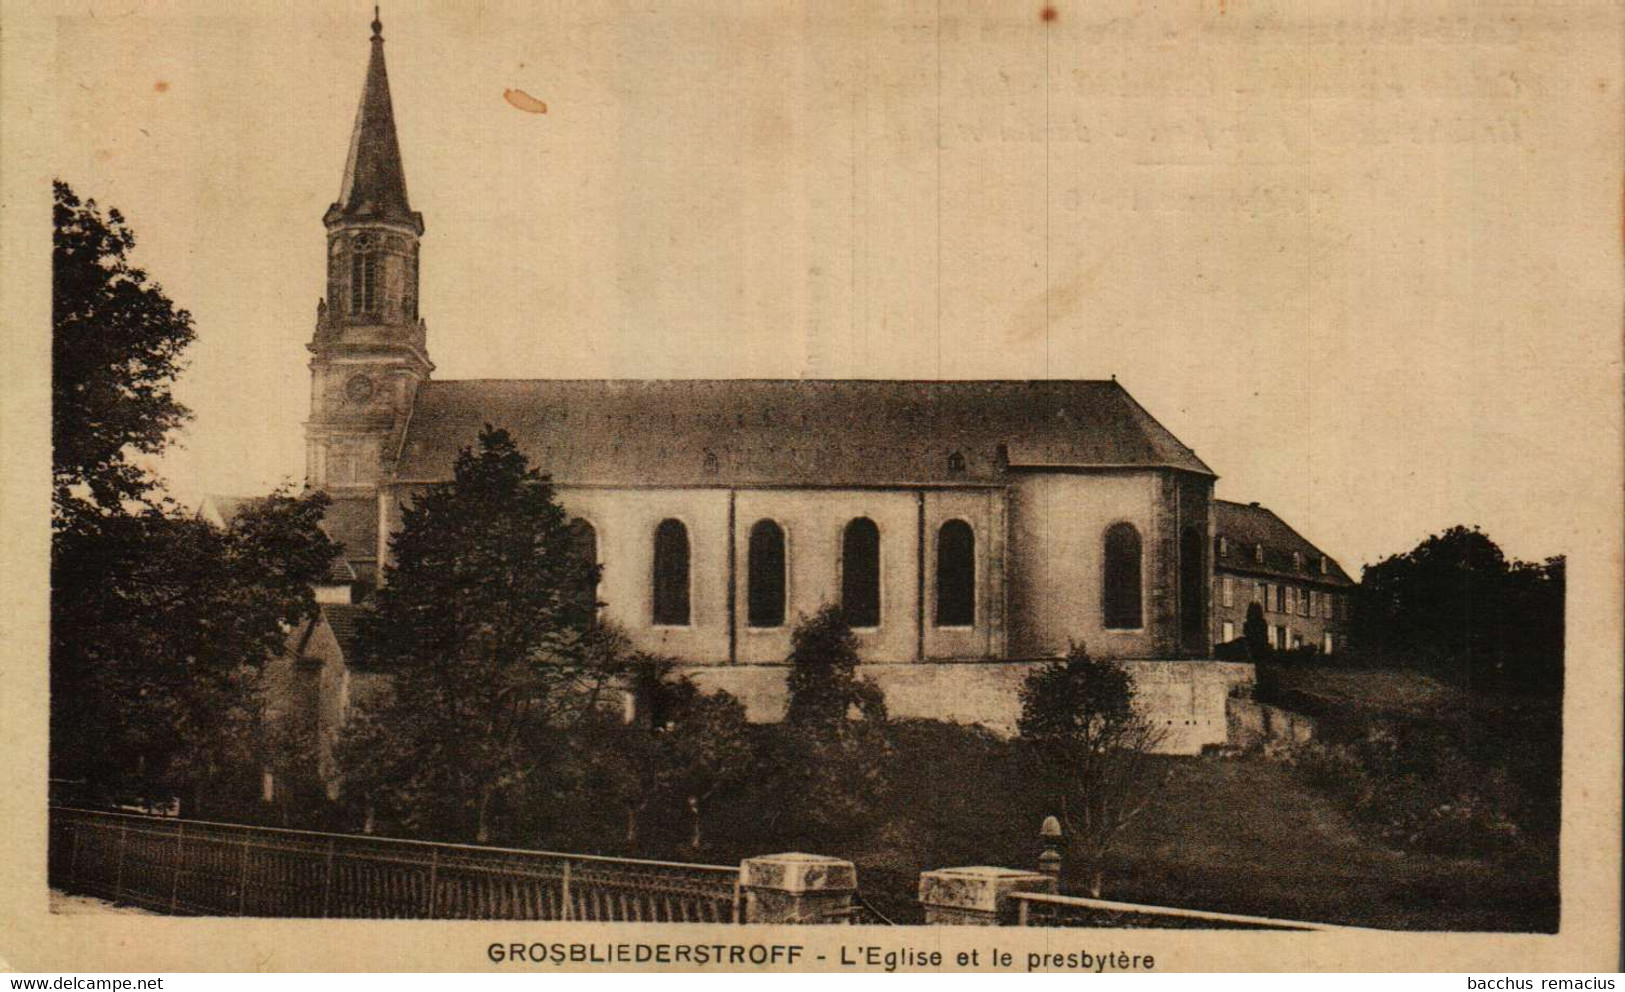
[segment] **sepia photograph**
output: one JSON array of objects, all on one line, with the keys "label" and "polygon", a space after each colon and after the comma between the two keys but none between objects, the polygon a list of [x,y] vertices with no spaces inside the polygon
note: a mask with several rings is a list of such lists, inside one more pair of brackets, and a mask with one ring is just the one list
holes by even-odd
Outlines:
[{"label": "sepia photograph", "polygon": [[[1206,969],[1614,969],[1619,955],[1621,446],[1621,11],[1611,3],[974,2],[302,3],[250,6],[94,1],[6,11],[15,61],[0,106],[51,140],[8,147],[7,201],[37,204],[5,237],[39,260],[40,326],[8,316],[8,339],[40,341],[12,372],[7,501],[40,522],[24,601],[8,599],[8,696],[30,743],[8,772],[39,870],[3,884],[53,946],[179,916],[288,949],[284,968],[383,967],[300,945],[301,921],[371,921],[356,941],[415,942],[459,970],[506,966],[835,970],[864,963],[830,924],[918,947],[992,928],[1013,948],[1072,948],[1055,927],[1117,932],[1107,970]],[[808,953],[694,942],[700,926],[764,930]],[[172,930],[139,961],[220,961]],[[31,402],[48,475],[20,467],[22,402]],[[12,967],[71,969],[72,955],[4,946]],[[1036,951],[1009,969],[1100,970]],[[1290,935],[1282,959],[1252,953],[1258,931]],[[400,929],[412,921],[486,921],[484,930]]]}]

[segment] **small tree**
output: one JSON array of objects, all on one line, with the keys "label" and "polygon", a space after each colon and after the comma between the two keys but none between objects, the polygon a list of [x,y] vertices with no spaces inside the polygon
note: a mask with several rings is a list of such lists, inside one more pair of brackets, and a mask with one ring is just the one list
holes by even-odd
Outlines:
[{"label": "small tree", "polygon": [[891,749],[884,696],[878,686],[855,673],[859,660],[856,640],[840,609],[827,605],[810,618],[804,618],[792,634],[786,723],[775,736],[771,765],[777,773],[781,807],[795,820],[802,842],[837,839],[865,826],[886,790],[886,765]]},{"label": "small tree", "polygon": [[750,779],[754,755],[743,704],[726,691],[704,692],[687,676],[674,674],[676,665],[669,659],[639,654],[630,661],[628,683],[636,701],[636,717],[630,725],[612,725],[609,720],[599,720],[576,739],[587,769],[599,788],[607,788],[625,810],[627,852],[635,855],[650,844],[642,823],[652,809],[680,815],[687,823],[684,845],[691,854],[705,846],[704,821],[712,801]]},{"label": "small tree", "polygon": [[1256,602],[1251,602],[1248,607],[1243,627],[1243,635],[1250,657],[1254,660],[1262,660],[1268,657],[1270,652],[1268,629],[1262,606]]},{"label": "small tree", "polygon": [[804,618],[792,633],[791,670],[787,679],[789,700],[786,718],[792,725],[817,728],[833,728],[845,723],[854,709],[865,719],[885,720],[884,696],[872,681],[857,678],[856,669],[859,662],[856,638],[839,607],[825,605],[812,618]]},{"label": "small tree", "polygon": [[391,691],[376,712],[355,723],[341,752],[346,778],[372,802],[409,829],[490,839],[495,808],[515,803],[555,749],[557,729],[591,711],[615,670],[620,641],[595,621],[594,603],[579,593],[595,585],[599,566],[580,557],[567,517],[548,481],[530,466],[506,431],[485,425],[476,449],[464,448],[454,462],[454,481],[405,508],[375,610],[360,624],[360,663],[393,676]]},{"label": "small tree", "polygon": [[1082,646],[1074,646],[1065,660],[1051,663],[1029,673],[1021,688],[1020,739],[1036,761],[1065,828],[1068,874],[1086,879],[1090,895],[1100,897],[1106,857],[1128,825],[1147,807],[1163,780],[1153,754],[1164,734],[1135,710],[1133,678],[1113,661],[1092,659]]}]

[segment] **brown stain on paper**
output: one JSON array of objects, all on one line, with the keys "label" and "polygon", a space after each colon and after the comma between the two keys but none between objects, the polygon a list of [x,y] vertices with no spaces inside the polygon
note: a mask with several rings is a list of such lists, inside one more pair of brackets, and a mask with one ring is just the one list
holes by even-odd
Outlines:
[{"label": "brown stain on paper", "polygon": [[160,79],[155,82],[153,88],[155,92],[162,93],[168,92],[170,88],[170,83],[165,80]]},{"label": "brown stain on paper", "polygon": [[535,114],[544,114],[548,111],[546,103],[533,97],[521,90],[515,89],[505,89],[503,96],[505,101],[519,110]]}]

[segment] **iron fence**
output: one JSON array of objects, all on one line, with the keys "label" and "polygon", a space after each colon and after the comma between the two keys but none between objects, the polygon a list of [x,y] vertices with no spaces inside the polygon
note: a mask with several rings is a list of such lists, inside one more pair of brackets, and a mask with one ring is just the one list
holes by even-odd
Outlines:
[{"label": "iron fence", "polygon": [[52,885],[66,891],[98,896],[171,914],[217,916],[635,921],[717,923],[741,923],[739,868],[321,833],[52,807],[47,871]]},{"label": "iron fence", "polygon": [[1025,927],[1060,927],[1218,929],[1312,931],[1350,929],[1330,925],[1215,912],[1123,903],[1089,898],[1019,892],[1010,894],[1018,906],[1017,925]]}]

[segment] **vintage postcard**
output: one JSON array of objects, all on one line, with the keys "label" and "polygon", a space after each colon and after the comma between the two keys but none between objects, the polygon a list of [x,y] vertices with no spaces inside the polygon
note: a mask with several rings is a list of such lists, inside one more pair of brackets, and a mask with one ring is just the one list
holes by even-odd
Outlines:
[{"label": "vintage postcard", "polygon": [[0,14],[5,329],[3,815],[0,964],[19,971],[350,970],[1000,971],[1428,970],[1571,973],[1615,969],[1620,941],[1622,490],[1622,10],[1617,3],[1031,0],[277,3],[36,1]]}]

